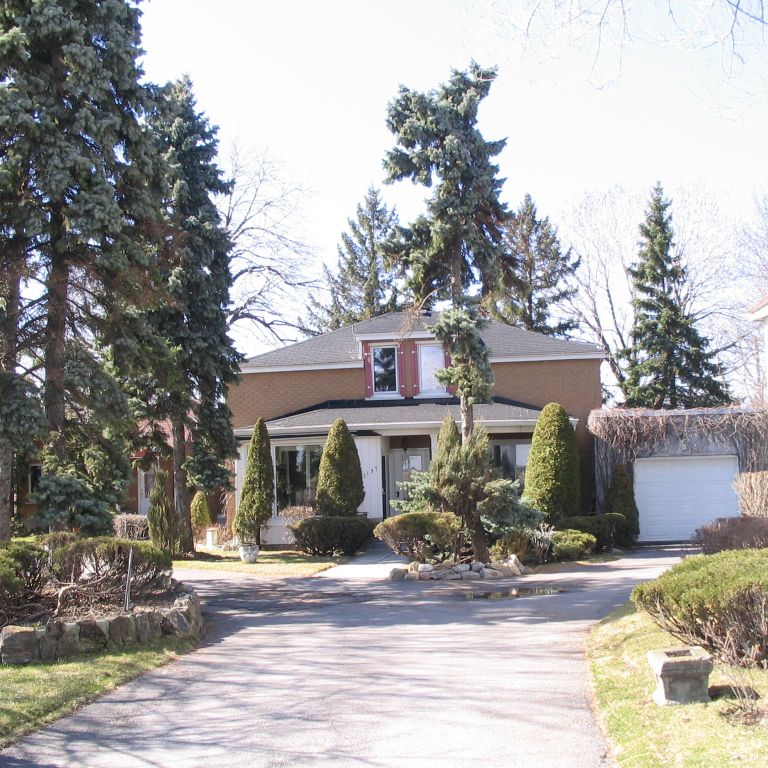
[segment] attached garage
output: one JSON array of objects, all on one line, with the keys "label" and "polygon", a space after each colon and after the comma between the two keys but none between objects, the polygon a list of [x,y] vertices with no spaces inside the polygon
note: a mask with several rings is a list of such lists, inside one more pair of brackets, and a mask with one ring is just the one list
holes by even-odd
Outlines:
[{"label": "attached garage", "polygon": [[640,528],[639,542],[685,541],[689,539],[696,529],[717,518],[739,516],[738,499],[732,484],[738,472],[738,458],[734,455],[638,458],[634,464],[635,497],[639,512]]}]

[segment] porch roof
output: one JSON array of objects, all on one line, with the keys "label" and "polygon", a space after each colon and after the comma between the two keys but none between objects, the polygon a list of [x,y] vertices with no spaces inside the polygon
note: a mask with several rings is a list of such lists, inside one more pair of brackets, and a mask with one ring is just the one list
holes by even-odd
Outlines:
[{"label": "porch roof", "polygon": [[[405,403],[398,401],[373,405],[369,400],[361,404],[332,402],[300,412],[271,420],[266,423],[268,431],[273,437],[300,433],[315,432],[320,433],[327,432],[335,420],[342,418],[351,431],[370,430],[377,432],[389,432],[400,429],[438,429],[446,414],[450,413],[456,421],[460,420],[459,404],[454,400],[420,402],[416,400]],[[495,431],[506,428],[534,427],[541,410],[532,406],[508,401],[497,400],[491,403],[474,405],[475,422]],[[253,426],[235,430],[238,437],[248,437],[252,432]]]}]

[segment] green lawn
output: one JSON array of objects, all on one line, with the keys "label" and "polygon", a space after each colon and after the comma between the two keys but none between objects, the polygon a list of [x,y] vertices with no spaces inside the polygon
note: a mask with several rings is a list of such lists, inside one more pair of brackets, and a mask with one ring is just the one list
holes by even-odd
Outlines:
[{"label": "green lawn", "polygon": [[193,559],[174,560],[173,564],[174,570],[193,569],[214,570],[236,572],[269,578],[282,577],[302,577],[311,576],[346,561],[347,557],[313,556],[292,550],[270,551],[261,550],[257,563],[250,564],[242,563],[237,552],[221,552],[211,553],[198,551]]},{"label": "green lawn", "polygon": [[[593,629],[587,643],[598,713],[613,744],[617,764],[629,768],[723,768],[765,768],[768,764],[768,716],[758,725],[743,725],[727,713],[736,706],[737,699],[729,694],[706,704],[659,707],[651,699],[656,682],[645,657],[648,650],[683,645],[655,625],[647,615],[635,612],[634,606],[627,604],[614,612]],[[768,707],[768,671],[751,672],[747,681],[760,695],[759,706]],[[717,668],[710,677],[710,686],[728,686],[738,682],[730,675]]]},{"label": "green lawn", "polygon": [[102,693],[108,691],[148,670],[167,663],[192,647],[190,641],[168,640],[160,644],[82,656],[72,660],[16,666],[0,666],[0,747],[65,714]]}]

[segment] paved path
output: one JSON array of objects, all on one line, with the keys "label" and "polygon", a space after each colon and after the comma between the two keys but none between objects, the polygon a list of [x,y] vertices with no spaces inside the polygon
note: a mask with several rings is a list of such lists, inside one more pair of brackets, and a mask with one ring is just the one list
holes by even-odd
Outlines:
[{"label": "paved path", "polygon": [[319,578],[264,582],[234,574],[185,571],[184,578],[201,591],[211,627],[203,648],[177,662],[149,673],[0,753],[1,766],[167,767],[318,766],[384,768],[443,765],[467,762],[499,768],[596,768],[606,765],[605,745],[589,708],[583,645],[590,623],[626,599],[632,585],[655,575],[672,562],[671,553],[642,552],[617,562],[517,580],[519,585],[562,585],[569,590],[561,594],[502,600],[466,599],[464,587],[487,588],[473,584],[364,581],[345,570]]}]

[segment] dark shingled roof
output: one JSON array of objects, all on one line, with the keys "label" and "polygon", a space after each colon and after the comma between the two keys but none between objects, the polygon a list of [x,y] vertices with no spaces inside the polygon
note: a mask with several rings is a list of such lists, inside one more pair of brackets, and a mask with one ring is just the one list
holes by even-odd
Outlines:
[{"label": "dark shingled roof", "polygon": [[[372,334],[390,334],[393,339],[413,333],[426,331],[426,326],[436,323],[437,314],[413,316],[407,313],[389,313],[250,358],[244,365],[245,371],[266,367],[293,366],[307,366],[327,364],[362,364],[357,337]],[[576,355],[603,355],[602,351],[597,345],[586,342],[558,339],[493,321],[481,334],[493,357],[568,357]]]},{"label": "dark shingled roof", "polygon": [[[268,430],[272,433],[290,429],[327,430],[336,419],[342,418],[351,429],[385,427],[392,424],[439,425],[449,412],[456,421],[460,419],[459,407],[456,401],[414,401],[404,404],[399,401],[374,406],[370,401],[332,402],[294,414],[267,421]],[[540,414],[540,409],[521,404],[504,402],[474,405],[474,416],[477,423],[502,421],[517,422],[535,422]]]}]

